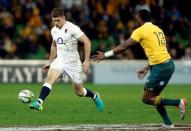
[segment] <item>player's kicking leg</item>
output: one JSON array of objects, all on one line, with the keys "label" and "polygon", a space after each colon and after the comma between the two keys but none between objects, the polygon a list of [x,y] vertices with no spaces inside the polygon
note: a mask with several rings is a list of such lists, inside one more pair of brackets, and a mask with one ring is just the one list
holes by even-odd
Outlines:
[{"label": "player's kicking leg", "polygon": [[44,83],[42,89],[41,87],[41,91],[38,99],[31,103],[33,104],[29,105],[30,109],[34,109],[40,111],[42,111],[43,107],[43,105],[42,107],[43,102],[49,94],[51,90],[52,86],[51,86],[59,77],[62,73],[59,71],[55,69],[49,69],[46,82]]},{"label": "player's kicking leg", "polygon": [[92,99],[95,103],[99,111],[103,111],[104,104],[99,94],[100,93],[95,93],[90,90],[91,89],[84,88],[82,84],[73,84],[75,89],[76,94],[79,96],[89,97],[92,98]]},{"label": "player's kicking leg", "polygon": [[29,105],[30,107],[30,109],[34,109],[40,111],[44,110],[43,109],[42,105],[44,100],[45,100],[45,99],[49,94],[51,90],[51,88],[52,88],[50,84],[46,83],[44,83],[42,88],[38,99],[31,103],[33,104]]}]

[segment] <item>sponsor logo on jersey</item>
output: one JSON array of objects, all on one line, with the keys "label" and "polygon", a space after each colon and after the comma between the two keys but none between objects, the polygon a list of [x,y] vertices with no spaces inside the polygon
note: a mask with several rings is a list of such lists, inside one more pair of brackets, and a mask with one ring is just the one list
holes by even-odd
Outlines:
[{"label": "sponsor logo on jersey", "polygon": [[60,44],[64,44],[64,42],[62,38],[60,36],[57,40],[57,43]]}]

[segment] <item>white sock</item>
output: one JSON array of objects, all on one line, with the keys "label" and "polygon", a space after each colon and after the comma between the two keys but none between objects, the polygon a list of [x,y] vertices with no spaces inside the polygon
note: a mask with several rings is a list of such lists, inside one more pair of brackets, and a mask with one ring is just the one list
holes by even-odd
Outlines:
[{"label": "white sock", "polygon": [[94,94],[94,98],[93,99],[95,100],[97,96],[95,92]]},{"label": "white sock", "polygon": [[84,88],[83,87],[83,92],[84,92],[83,96],[86,96],[87,92],[88,91]]},{"label": "white sock", "polygon": [[49,83],[48,83],[44,83],[43,86],[48,87],[51,91],[52,87]]},{"label": "white sock", "polygon": [[43,102],[43,100],[39,98],[37,99],[40,103],[41,105]]}]

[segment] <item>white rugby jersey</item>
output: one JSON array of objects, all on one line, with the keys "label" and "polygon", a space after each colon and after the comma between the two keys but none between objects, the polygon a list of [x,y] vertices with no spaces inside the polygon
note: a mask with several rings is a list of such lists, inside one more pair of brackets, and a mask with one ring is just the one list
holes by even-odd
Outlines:
[{"label": "white rugby jersey", "polygon": [[78,39],[84,34],[82,30],[76,25],[68,21],[65,22],[65,23],[60,29],[55,26],[51,29],[51,33],[52,39],[56,42],[57,48],[57,58],[65,63],[70,63],[79,62],[80,60],[79,54],[78,51]]}]

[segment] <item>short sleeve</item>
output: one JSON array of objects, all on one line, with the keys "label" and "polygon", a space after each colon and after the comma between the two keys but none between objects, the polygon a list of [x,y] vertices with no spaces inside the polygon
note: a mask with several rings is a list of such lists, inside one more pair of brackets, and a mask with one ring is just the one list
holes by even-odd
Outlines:
[{"label": "short sleeve", "polygon": [[73,25],[72,29],[73,31],[73,33],[72,33],[75,38],[78,39],[83,35],[84,35],[84,33],[77,25]]},{"label": "short sleeve", "polygon": [[134,30],[131,36],[131,38],[137,41],[138,42],[140,42],[143,36],[142,37],[141,29],[140,28],[136,28],[138,29]]}]

